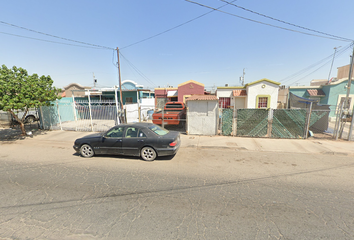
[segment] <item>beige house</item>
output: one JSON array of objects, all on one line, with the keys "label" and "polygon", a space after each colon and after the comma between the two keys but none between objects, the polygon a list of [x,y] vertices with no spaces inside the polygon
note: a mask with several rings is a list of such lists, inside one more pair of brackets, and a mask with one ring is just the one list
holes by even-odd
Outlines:
[{"label": "beige house", "polygon": [[74,96],[77,97],[81,97],[85,96],[85,90],[91,89],[91,87],[86,87],[81,85],[77,83],[71,83],[63,88],[61,93],[61,97],[72,97],[74,91]]}]

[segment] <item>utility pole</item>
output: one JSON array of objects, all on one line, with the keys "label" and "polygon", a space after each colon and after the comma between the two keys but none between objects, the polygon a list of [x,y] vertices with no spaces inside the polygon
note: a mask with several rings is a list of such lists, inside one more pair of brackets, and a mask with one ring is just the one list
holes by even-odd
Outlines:
[{"label": "utility pole", "polygon": [[[120,96],[120,100],[121,112],[124,113],[123,105],[122,96],[121,78],[120,65],[119,50],[118,46],[116,49],[117,51],[117,58],[118,70],[119,82]],[[122,123],[126,122],[124,121],[125,117],[124,117],[121,119]],[[123,115],[125,116],[125,114]]]},{"label": "utility pole", "polygon": [[338,47],[334,47],[334,52],[332,61],[329,73],[328,77],[328,81],[330,81],[330,77],[333,65],[336,53],[338,48],[342,47],[340,46]]},{"label": "utility pole", "polygon": [[[354,47],[354,40],[352,44],[353,50],[353,52],[351,56],[349,72],[347,87],[347,91],[343,106],[343,110],[339,116],[340,116],[339,123],[340,128],[339,129],[339,136],[343,136],[342,135],[346,121],[343,119],[348,117],[350,105],[348,100],[349,100],[350,91],[351,87],[352,73],[353,69],[353,65]],[[350,141],[352,128],[352,124],[351,124],[349,129],[348,136],[348,140]],[[352,114],[352,119],[353,117],[353,112]]]},{"label": "utility pole", "polygon": [[347,91],[345,100],[345,104],[344,105],[345,109],[349,109],[349,107],[350,107],[348,102],[349,98],[350,91],[351,85],[352,76],[353,64],[354,48],[354,42],[352,43],[353,47],[353,52],[351,56],[350,65],[348,81],[347,86]]},{"label": "utility pole", "polygon": [[[353,52],[351,58],[350,64],[349,75],[347,87],[347,92],[345,100],[345,104],[346,108],[348,111],[349,112],[350,105],[348,101],[349,100],[349,96],[351,87],[352,73],[353,69],[353,65],[354,49],[354,40],[353,42]],[[348,141],[352,140],[351,139],[353,123],[354,123],[353,118],[354,120],[354,111],[352,111],[352,120],[349,128],[348,137]]]},{"label": "utility pole", "polygon": [[96,88],[97,78],[96,80],[95,76],[93,72],[93,77],[94,89]]},{"label": "utility pole", "polygon": [[244,85],[244,80],[245,72],[245,68],[243,68],[243,74],[241,78],[240,76],[240,81],[243,87]]}]

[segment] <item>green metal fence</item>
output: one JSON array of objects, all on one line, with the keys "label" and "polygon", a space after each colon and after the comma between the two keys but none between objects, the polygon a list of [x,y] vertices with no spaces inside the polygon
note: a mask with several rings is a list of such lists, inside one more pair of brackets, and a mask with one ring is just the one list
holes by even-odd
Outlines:
[{"label": "green metal fence", "polygon": [[240,136],[261,137],[266,137],[267,133],[268,125],[268,110],[264,109],[238,109],[237,112],[237,127],[236,136]]},{"label": "green metal fence", "polygon": [[303,138],[305,133],[306,125],[307,113],[306,109],[277,109],[273,110],[273,114],[271,136],[273,138]]},{"label": "green metal fence", "polygon": [[[319,110],[321,111],[312,110],[310,115],[307,109],[238,109],[235,115],[233,109],[222,109],[221,122],[221,135],[234,135],[233,132],[236,132],[236,136],[260,137],[281,138],[307,138],[307,130],[316,128],[316,124],[321,126],[318,128],[322,132],[328,128],[322,127],[327,123],[328,126],[328,111]],[[233,126],[234,114],[236,117],[236,126]]]}]

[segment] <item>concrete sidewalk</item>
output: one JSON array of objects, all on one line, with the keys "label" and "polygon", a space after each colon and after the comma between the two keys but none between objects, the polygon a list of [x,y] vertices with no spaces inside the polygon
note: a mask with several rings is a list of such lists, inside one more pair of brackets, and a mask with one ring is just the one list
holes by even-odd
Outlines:
[{"label": "concrete sidewalk", "polygon": [[[306,140],[302,139],[280,139],[258,138],[246,138],[227,136],[207,136],[189,135],[181,134],[182,143],[181,148],[217,149],[221,149],[239,151],[279,152],[294,153],[324,154],[339,155],[354,155],[354,142],[350,142],[342,140],[326,140],[310,138]],[[27,137],[25,141],[36,142],[44,142],[61,143],[71,145],[73,144],[75,139],[91,134],[91,132],[59,131],[39,131],[31,138]]]},{"label": "concrete sidewalk", "polygon": [[192,147],[212,149],[212,148],[227,149],[234,149],[237,151],[243,151],[247,150],[251,151],[268,152],[304,153],[315,154],[347,155],[354,155],[354,142],[350,142],[341,140],[336,141],[334,140],[303,139],[280,139],[258,138],[246,138],[227,136],[202,136],[182,135],[182,147]]}]

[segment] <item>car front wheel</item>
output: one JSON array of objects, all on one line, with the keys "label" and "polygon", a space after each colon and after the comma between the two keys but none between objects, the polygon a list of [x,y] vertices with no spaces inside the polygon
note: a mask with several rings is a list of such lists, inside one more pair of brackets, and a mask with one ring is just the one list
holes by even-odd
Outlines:
[{"label": "car front wheel", "polygon": [[141,149],[141,157],[146,161],[153,161],[156,157],[157,156],[156,152],[153,148],[149,147],[145,147]]},{"label": "car front wheel", "polygon": [[87,144],[85,144],[81,146],[80,150],[80,154],[82,157],[89,158],[93,156],[94,154],[94,152],[91,146]]}]

